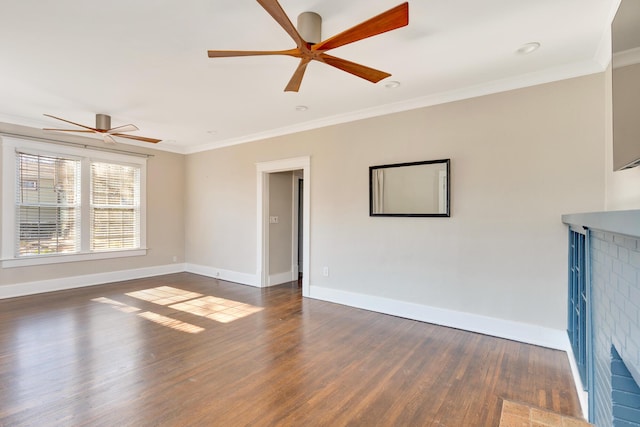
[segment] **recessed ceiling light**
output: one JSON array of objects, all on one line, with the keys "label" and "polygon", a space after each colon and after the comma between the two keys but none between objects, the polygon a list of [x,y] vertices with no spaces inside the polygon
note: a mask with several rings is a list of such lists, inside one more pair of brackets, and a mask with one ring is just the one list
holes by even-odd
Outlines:
[{"label": "recessed ceiling light", "polygon": [[390,81],[385,84],[385,87],[391,89],[399,87],[401,84],[400,82],[396,81]]},{"label": "recessed ceiling light", "polygon": [[518,49],[517,49],[516,53],[523,55],[529,54],[537,50],[541,45],[539,42],[531,42],[523,45]]},{"label": "recessed ceiling light", "polygon": [[310,108],[307,106],[303,105],[299,105],[295,107],[295,110],[301,112],[307,111]]},{"label": "recessed ceiling light", "polygon": [[211,135],[216,135],[217,133],[217,131],[215,130],[208,130],[207,133]]}]

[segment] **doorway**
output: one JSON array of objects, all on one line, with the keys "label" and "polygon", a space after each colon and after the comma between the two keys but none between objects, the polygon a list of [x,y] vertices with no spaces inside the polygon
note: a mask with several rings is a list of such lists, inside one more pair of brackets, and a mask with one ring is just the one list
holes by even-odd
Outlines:
[{"label": "doorway", "polygon": [[296,231],[298,236],[297,249],[298,262],[299,272],[298,271],[299,280],[301,280],[303,275],[303,253],[302,249],[303,235],[302,223],[303,219],[303,200],[304,188],[303,190],[304,178],[302,177],[297,180],[297,189],[298,197],[297,210],[298,226]]},{"label": "doorway", "polygon": [[292,257],[291,261],[292,267],[292,271],[294,272],[293,279],[298,281],[298,284],[301,286],[304,273],[304,261],[303,247],[304,237],[303,233],[304,191],[304,179],[302,171],[294,171],[293,174],[292,188],[293,192],[292,199],[293,201],[292,206],[293,210],[292,215],[293,219],[292,238],[291,253]]},{"label": "doorway", "polygon": [[[309,296],[310,292],[309,272],[310,236],[310,186],[311,182],[310,165],[310,157],[300,157],[288,159],[257,163],[257,243],[257,276],[261,287],[269,286],[269,230],[270,226],[269,203],[269,186],[270,174],[289,171],[302,171],[299,175],[301,179],[302,191],[301,201],[297,202],[302,206],[301,222],[297,219],[298,215],[293,215],[294,221],[299,224],[292,231],[292,266],[296,265],[297,259],[297,250],[295,256],[293,250],[297,240],[297,248],[301,248],[302,268],[302,296]],[[295,231],[299,226],[302,230],[302,240]],[[299,192],[295,190],[295,185],[293,185],[293,197],[300,196]],[[293,209],[297,208],[295,203],[293,203]]]}]

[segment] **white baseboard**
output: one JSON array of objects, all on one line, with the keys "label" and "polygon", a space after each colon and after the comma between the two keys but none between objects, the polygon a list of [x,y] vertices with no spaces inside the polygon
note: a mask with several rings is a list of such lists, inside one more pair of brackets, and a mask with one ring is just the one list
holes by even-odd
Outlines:
[{"label": "white baseboard", "polygon": [[0,286],[0,299],[16,297],[36,294],[104,284],[121,281],[162,275],[182,272],[186,269],[183,263],[172,264],[134,269],[67,277],[37,281],[20,283]]},{"label": "white baseboard", "polygon": [[213,267],[189,263],[186,263],[184,271],[232,282],[256,287],[260,287],[260,281],[258,275],[232,271]]},{"label": "white baseboard", "polygon": [[[450,310],[380,297],[315,286],[311,286],[309,296],[313,298],[392,315],[499,337],[535,345],[566,351],[571,362],[571,347],[565,331],[528,324]],[[44,280],[0,286],[0,299],[8,298],[76,288],[187,271],[193,273],[251,286],[261,287],[257,275],[232,271],[189,263],[183,264],[177,263],[165,265]],[[291,272],[270,276],[270,284],[284,283],[291,280]],[[576,367],[571,364],[574,375],[579,380]]]},{"label": "white baseboard", "polygon": [[268,281],[268,286],[273,286],[293,281],[294,280],[293,278],[294,276],[291,270],[287,272],[280,273],[274,274],[269,276]]},{"label": "white baseboard", "polygon": [[[105,284],[115,282],[182,272],[186,271],[241,284],[259,287],[259,281],[256,275],[248,274],[193,264],[176,263],[158,266],[141,268],[67,277],[6,285],[0,286],[0,299],[30,295],[77,288]],[[290,271],[288,277],[292,277]]]},{"label": "white baseboard", "polygon": [[309,297],[322,300],[392,315],[488,335],[559,350],[567,351],[568,341],[565,331],[548,328],[534,325],[434,307],[380,297],[321,287],[311,285]]}]

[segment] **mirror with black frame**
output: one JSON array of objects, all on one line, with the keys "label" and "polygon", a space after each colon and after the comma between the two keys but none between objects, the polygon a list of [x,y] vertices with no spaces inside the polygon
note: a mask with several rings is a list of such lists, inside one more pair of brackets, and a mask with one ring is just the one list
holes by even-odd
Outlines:
[{"label": "mirror with black frame", "polygon": [[439,217],[450,217],[450,159],[443,159],[373,166],[369,167],[369,216]]}]

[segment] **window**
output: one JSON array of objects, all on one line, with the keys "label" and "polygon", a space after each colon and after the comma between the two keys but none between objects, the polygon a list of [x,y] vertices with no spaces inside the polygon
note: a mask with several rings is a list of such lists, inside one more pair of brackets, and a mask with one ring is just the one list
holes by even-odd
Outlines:
[{"label": "window", "polygon": [[18,266],[146,254],[145,227],[145,191],[146,159],[139,157],[3,137],[2,142],[2,267]]},{"label": "window", "polygon": [[587,315],[589,306],[586,257],[588,240],[586,234],[572,230],[569,231],[569,281],[568,292],[568,333],[574,355],[583,386],[587,390],[590,383],[588,378],[587,341],[588,333],[587,329],[588,325]]},{"label": "window", "polygon": [[91,231],[90,246],[92,251],[119,249],[133,249],[139,247],[140,233],[139,234],[140,202],[139,190],[140,184],[140,171],[139,167],[100,162],[91,162]]},{"label": "window", "polygon": [[16,213],[18,233],[16,253],[18,257],[34,255],[69,253],[74,253],[79,250],[78,231],[80,209],[79,202],[79,182],[80,162],[72,159],[16,152],[16,179],[17,183],[16,204]]}]

